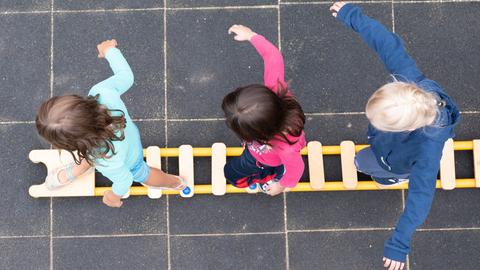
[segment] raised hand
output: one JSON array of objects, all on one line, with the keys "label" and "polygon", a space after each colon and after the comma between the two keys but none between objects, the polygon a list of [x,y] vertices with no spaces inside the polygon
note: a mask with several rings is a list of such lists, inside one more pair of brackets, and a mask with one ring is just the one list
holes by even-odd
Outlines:
[{"label": "raised hand", "polygon": [[232,25],[228,30],[228,34],[235,34],[234,39],[238,41],[250,41],[252,37],[256,35],[256,33],[254,32],[249,28],[245,26],[241,25]]},{"label": "raised hand", "polygon": [[98,54],[98,58],[104,58],[105,56],[105,55],[109,49],[114,48],[118,45],[116,40],[114,39],[110,39],[112,40],[106,40],[97,45]]},{"label": "raised hand", "polygon": [[330,7],[330,11],[331,11],[333,16],[336,17],[337,17],[337,15],[341,8],[346,4],[348,3],[344,2],[336,2]]}]

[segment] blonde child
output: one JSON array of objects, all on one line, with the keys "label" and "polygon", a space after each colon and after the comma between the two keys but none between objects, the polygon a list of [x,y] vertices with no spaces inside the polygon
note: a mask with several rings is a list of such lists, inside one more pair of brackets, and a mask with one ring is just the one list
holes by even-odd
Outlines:
[{"label": "blonde child", "polygon": [[400,38],[376,21],[364,15],[358,6],[337,1],[330,9],[335,17],[360,35],[363,39],[379,56],[387,69],[396,80],[381,87],[370,98],[366,107],[366,115],[370,122],[368,136],[370,147],[359,152],[356,157],[357,170],[372,176],[380,187],[388,187],[409,181],[409,190],[404,211],[391,236],[385,243],[383,260],[385,269],[396,270],[404,268],[406,257],[410,249],[410,240],[417,227],[423,223],[429,212],[434,196],[437,174],[445,140],[454,137],[454,128],[459,120],[459,112],[454,102],[437,83],[426,78],[406,51]]}]

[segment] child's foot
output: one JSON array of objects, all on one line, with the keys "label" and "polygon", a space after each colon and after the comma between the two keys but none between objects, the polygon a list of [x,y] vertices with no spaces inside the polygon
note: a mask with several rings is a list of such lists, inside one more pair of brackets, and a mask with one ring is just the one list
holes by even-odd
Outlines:
[{"label": "child's foot", "polygon": [[389,178],[376,178],[372,177],[372,178],[377,186],[378,187],[382,189],[390,188],[404,183],[409,181],[409,179],[405,179]]},{"label": "child's foot", "polygon": [[49,172],[45,180],[46,187],[51,190],[57,189],[68,184],[72,182],[76,179],[72,172],[74,164],[75,163],[71,163],[66,165],[59,167],[55,169],[51,172]]}]

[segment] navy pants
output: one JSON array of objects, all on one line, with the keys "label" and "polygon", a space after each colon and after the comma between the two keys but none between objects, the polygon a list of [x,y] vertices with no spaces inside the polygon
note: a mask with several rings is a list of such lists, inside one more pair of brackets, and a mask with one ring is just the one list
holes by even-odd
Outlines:
[{"label": "navy pants", "polygon": [[355,163],[357,170],[365,174],[369,175],[374,179],[383,180],[392,178],[399,179],[406,179],[409,177],[409,173],[405,174],[397,174],[390,171],[386,170],[378,164],[378,162],[373,152],[370,147],[367,147],[358,152],[355,158]]},{"label": "navy pants", "polygon": [[241,188],[245,188],[255,183],[264,184],[272,180],[277,181],[283,176],[284,172],[284,166],[282,165],[275,167],[268,166],[260,163],[252,156],[248,149],[244,149],[243,153],[238,157],[233,158],[227,162],[224,168],[224,173],[226,178],[233,186]]}]

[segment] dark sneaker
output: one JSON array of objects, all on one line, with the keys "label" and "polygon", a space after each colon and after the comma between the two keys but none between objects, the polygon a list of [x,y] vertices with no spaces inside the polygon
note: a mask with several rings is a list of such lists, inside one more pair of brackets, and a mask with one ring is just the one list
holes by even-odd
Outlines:
[{"label": "dark sneaker", "polygon": [[372,178],[376,183],[379,188],[387,188],[399,185],[409,181],[409,179],[405,179],[389,178],[380,178],[372,177]]}]

